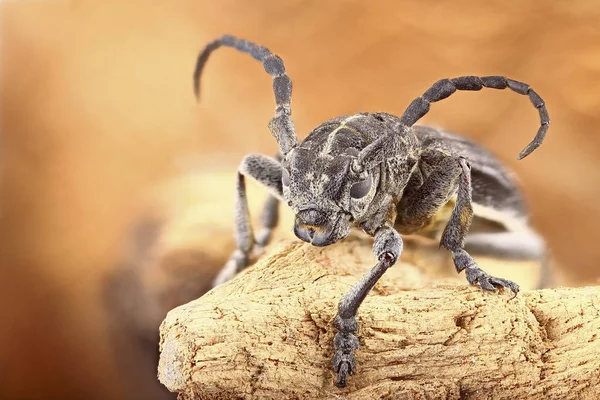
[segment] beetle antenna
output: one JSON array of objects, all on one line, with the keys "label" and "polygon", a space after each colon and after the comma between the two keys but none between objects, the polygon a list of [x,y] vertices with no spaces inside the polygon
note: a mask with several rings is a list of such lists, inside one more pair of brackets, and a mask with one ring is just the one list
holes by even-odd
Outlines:
[{"label": "beetle antenna", "polygon": [[291,105],[292,81],[286,73],[285,67],[282,59],[278,56],[274,54],[267,48],[256,44],[252,42],[240,39],[230,35],[224,35],[219,38],[207,44],[205,48],[199,54],[193,76],[194,84],[194,89],[197,99],[199,99],[200,91],[200,80],[203,69],[211,53],[215,50],[222,46],[232,47],[242,52],[250,54],[254,58],[262,63],[265,70],[273,79],[273,89],[275,97],[276,106],[275,113],[269,124],[271,132],[277,141],[281,151],[285,156],[297,143],[297,139],[293,123],[291,119]]},{"label": "beetle antenna", "polygon": [[540,118],[540,127],[535,137],[521,152],[517,158],[522,159],[531,153],[541,145],[548,129],[550,122],[549,116],[543,100],[528,84],[513,80],[500,76],[487,76],[483,77],[471,76],[464,76],[451,79],[442,79],[435,83],[420,97],[413,100],[404,113],[401,118],[401,123],[409,127],[415,124],[418,120],[428,113],[431,103],[447,98],[457,90],[468,90],[477,91],[483,88],[503,89],[508,88],[521,95],[528,95],[531,102],[538,111]]}]

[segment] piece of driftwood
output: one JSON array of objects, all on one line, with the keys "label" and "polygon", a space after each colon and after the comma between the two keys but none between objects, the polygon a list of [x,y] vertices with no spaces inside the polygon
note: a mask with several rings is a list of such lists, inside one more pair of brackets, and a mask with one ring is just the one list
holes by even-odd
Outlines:
[{"label": "piece of driftwood", "polygon": [[[119,263],[106,278],[103,295],[110,328],[107,333],[117,361],[117,373],[137,389],[130,398],[172,399],[176,397],[155,379],[158,360],[159,325],[169,310],[199,297],[211,288],[211,282],[234,249],[233,222],[235,170],[197,171],[182,175],[162,184],[144,197],[127,239]],[[423,240],[402,255],[403,262],[427,266],[426,273],[456,277],[451,259],[447,251],[437,251],[437,242]],[[538,280],[539,266],[535,263],[493,263],[486,259],[484,268],[516,280],[524,287],[531,287]],[[280,225],[275,234],[276,240],[283,238],[295,238],[292,230],[293,216],[288,208],[281,206]],[[266,196],[264,189],[250,181],[248,187],[252,213],[256,221]],[[369,240],[363,235],[365,246],[370,246]],[[464,283],[462,276],[458,281]]]},{"label": "piece of driftwood", "polygon": [[[332,246],[319,248],[295,241],[284,241],[273,246],[257,263],[229,282],[212,290],[200,298],[170,311],[161,327],[161,353],[158,371],[160,381],[170,390],[179,393],[180,399],[578,399],[600,399],[600,287],[523,291],[514,299],[511,293],[487,293],[467,285],[464,277],[449,273],[443,278],[439,268],[431,268],[432,259],[422,254],[440,254],[444,252],[420,252],[407,241],[401,262],[388,271],[366,299],[359,311],[360,348],[357,352],[357,370],[346,389],[336,389],[330,365],[335,331],[332,325],[339,299],[374,263],[369,239],[352,237]],[[502,276],[514,280],[509,272]]]}]

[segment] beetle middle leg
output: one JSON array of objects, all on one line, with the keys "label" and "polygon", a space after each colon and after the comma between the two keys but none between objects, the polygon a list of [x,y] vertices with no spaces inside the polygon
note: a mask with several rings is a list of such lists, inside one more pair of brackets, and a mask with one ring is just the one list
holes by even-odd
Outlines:
[{"label": "beetle middle leg", "polygon": [[518,285],[508,280],[491,276],[481,269],[470,255],[464,248],[466,235],[469,229],[473,216],[470,168],[466,159],[446,154],[434,149],[423,154],[422,159],[425,164],[426,169],[430,170],[427,176],[419,182],[419,186],[408,187],[399,207],[398,223],[400,231],[404,233],[409,233],[417,231],[427,225],[439,209],[457,192],[456,203],[441,238],[440,245],[451,251],[454,264],[459,273],[464,270],[469,284],[478,285],[485,290],[494,291],[499,287],[505,287],[516,293],[520,290]]},{"label": "beetle middle leg", "polygon": [[[237,247],[227,262],[213,282],[214,287],[229,280],[249,265],[252,251],[259,250],[269,242],[272,232],[278,221],[278,211],[279,201],[283,196],[281,183],[282,169],[278,160],[259,154],[250,154],[243,159],[238,169],[236,187],[235,220],[235,235]],[[245,181],[245,176],[250,176],[267,188],[270,194],[265,204],[261,218],[263,229],[255,238],[249,212]]]},{"label": "beetle middle leg", "polygon": [[536,261],[540,263],[540,273],[536,288],[541,289],[552,287],[554,284],[555,274],[552,262],[551,253],[542,237],[534,231],[526,226],[522,226],[520,230],[497,232],[472,232],[466,237],[465,248],[470,254],[481,255],[507,260]]}]

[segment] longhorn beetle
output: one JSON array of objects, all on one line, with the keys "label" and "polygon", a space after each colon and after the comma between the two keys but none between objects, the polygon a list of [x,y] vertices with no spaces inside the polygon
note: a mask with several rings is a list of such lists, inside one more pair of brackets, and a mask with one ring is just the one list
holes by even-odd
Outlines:
[{"label": "longhorn beetle", "polygon": [[[403,243],[400,234],[418,234],[440,239],[440,245],[450,250],[457,272],[465,271],[468,282],[490,292],[503,287],[517,294],[519,288],[516,283],[489,275],[479,267],[469,253],[479,250],[524,258],[542,258],[544,243],[528,226],[524,201],[508,170],[487,151],[465,138],[440,130],[414,124],[429,111],[431,103],[447,98],[457,90],[508,89],[528,97],[539,113],[541,125],[535,137],[519,155],[518,160],[526,157],[542,143],[550,122],[543,100],[529,85],[500,76],[467,76],[439,80],[412,102],[400,117],[381,112],[365,112],[334,118],[321,124],[299,144],[291,117],[292,82],[286,73],[283,60],[265,47],[227,34],[207,44],[199,55],[194,73],[195,94],[199,97],[200,77],[206,62],[212,52],[222,46],[232,47],[251,56],[262,63],[266,72],[272,77],[276,108],[268,127],[278,143],[280,151],[276,159],[256,154],[246,155],[238,169],[235,217],[236,249],[216,279],[215,285],[228,280],[248,265],[252,249],[266,246],[278,219],[278,201],[285,201],[295,213],[294,233],[298,238],[315,246],[326,246],[345,238],[354,226],[374,237],[373,250],[378,263],[340,300],[334,325],[337,330],[334,340],[333,370],[337,373],[336,386],[345,388],[348,375],[355,371],[355,350],[359,347],[357,312],[362,301],[387,269],[396,263],[402,251]],[[245,184],[248,175],[270,190],[261,219],[264,228],[255,239],[249,216]],[[466,236],[472,223],[474,229]]]}]

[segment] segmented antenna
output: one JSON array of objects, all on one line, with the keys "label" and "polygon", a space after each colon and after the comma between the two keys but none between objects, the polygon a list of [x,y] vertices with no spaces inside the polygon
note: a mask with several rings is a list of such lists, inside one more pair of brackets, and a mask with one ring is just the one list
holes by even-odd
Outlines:
[{"label": "segmented antenna", "polygon": [[520,160],[532,153],[535,149],[541,145],[548,129],[550,122],[549,116],[543,100],[528,84],[516,81],[500,76],[488,76],[484,77],[470,76],[464,76],[451,79],[442,79],[435,83],[420,97],[412,101],[401,117],[401,122],[407,126],[412,126],[421,118],[428,113],[431,103],[447,98],[457,90],[468,90],[477,91],[483,88],[503,89],[508,88],[522,95],[528,95],[531,102],[539,113],[541,125],[535,137],[521,152],[517,158]]},{"label": "segmented antenna", "polygon": [[207,44],[205,48],[199,54],[193,76],[195,94],[198,100],[200,95],[200,80],[203,69],[211,53],[215,50],[222,46],[232,47],[242,52],[249,54],[254,58],[262,63],[265,70],[273,79],[273,89],[276,103],[275,116],[270,120],[269,127],[271,132],[277,141],[281,151],[284,155],[297,145],[297,139],[293,123],[291,119],[291,105],[292,81],[286,73],[285,67],[282,59],[278,56],[274,54],[267,48],[256,44],[252,42],[240,39],[230,35],[224,35],[219,38]]}]

